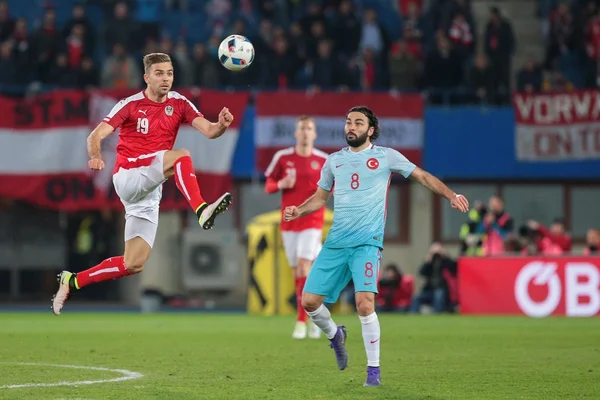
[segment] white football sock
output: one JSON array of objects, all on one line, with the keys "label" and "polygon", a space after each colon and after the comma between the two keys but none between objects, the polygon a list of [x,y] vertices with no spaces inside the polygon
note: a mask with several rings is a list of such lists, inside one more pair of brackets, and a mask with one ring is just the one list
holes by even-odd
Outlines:
[{"label": "white football sock", "polygon": [[367,365],[371,367],[380,367],[380,326],[377,315],[375,312],[367,316],[359,316],[362,326],[362,334],[368,363]]},{"label": "white football sock", "polygon": [[307,313],[310,317],[314,324],[320,328],[324,333],[328,339],[333,339],[337,331],[337,327],[331,317],[330,311],[322,304],[317,310],[313,311],[307,311]]}]

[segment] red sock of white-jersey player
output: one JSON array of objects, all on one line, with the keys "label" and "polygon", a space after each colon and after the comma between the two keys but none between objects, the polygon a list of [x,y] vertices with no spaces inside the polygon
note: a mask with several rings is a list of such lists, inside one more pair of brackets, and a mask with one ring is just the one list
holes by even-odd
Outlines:
[{"label": "red sock of white-jersey player", "polygon": [[201,195],[200,190],[195,173],[191,157],[187,156],[183,156],[176,160],[174,166],[176,186],[186,199],[192,208],[198,216],[207,205]]},{"label": "red sock of white-jersey player", "polygon": [[97,265],[84,271],[80,272],[73,276],[73,277],[69,283],[71,287],[79,289],[91,284],[120,278],[131,275],[131,273],[127,268],[124,262],[124,256],[118,256],[106,259]]},{"label": "red sock of white-jersey player", "polygon": [[297,312],[297,322],[301,322],[306,323],[307,317],[306,311],[304,309],[301,304],[303,288],[305,284],[307,277],[295,277],[296,290]]}]

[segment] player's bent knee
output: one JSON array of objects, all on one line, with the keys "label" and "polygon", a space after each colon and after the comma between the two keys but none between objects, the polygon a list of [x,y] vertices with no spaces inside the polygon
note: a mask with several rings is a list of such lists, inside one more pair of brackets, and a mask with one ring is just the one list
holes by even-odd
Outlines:
[{"label": "player's bent knee", "polygon": [[301,258],[297,260],[297,265],[295,269],[295,275],[300,278],[308,276],[308,273],[312,264],[312,260],[304,259]]},{"label": "player's bent knee", "polygon": [[189,152],[187,149],[179,149],[175,151],[179,154],[177,154],[177,158],[186,157],[186,156],[189,157],[191,156],[190,150]]},{"label": "player's bent knee", "polygon": [[317,310],[323,302],[322,296],[320,296],[310,293],[303,292],[302,297],[302,307],[308,312],[312,312]]},{"label": "player's bent knee", "polygon": [[356,296],[356,305],[357,313],[361,316],[367,316],[375,312],[375,294],[370,292],[357,292],[355,298]]},{"label": "player's bent knee", "polygon": [[124,258],[124,263],[127,269],[131,274],[135,274],[139,273],[143,270],[145,261],[147,261],[142,257],[130,257],[128,258],[126,254]]}]

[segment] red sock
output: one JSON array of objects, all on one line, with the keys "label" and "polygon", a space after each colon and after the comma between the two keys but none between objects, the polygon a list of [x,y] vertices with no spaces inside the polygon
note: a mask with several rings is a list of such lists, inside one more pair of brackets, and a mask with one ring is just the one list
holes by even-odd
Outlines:
[{"label": "red sock", "polygon": [[97,265],[84,271],[80,272],[76,274],[76,287],[79,288],[95,283],[121,278],[132,274],[127,269],[124,263],[124,256],[118,256],[106,259]]},{"label": "red sock", "polygon": [[306,312],[302,306],[301,302],[303,289],[307,278],[305,277],[296,277],[295,281],[296,287],[297,312],[297,322],[306,322],[307,318]]},{"label": "red sock", "polygon": [[192,162],[191,157],[187,156],[178,158],[174,165],[176,186],[186,199],[192,208],[194,212],[197,212],[201,205],[205,203],[204,199],[202,198]]}]

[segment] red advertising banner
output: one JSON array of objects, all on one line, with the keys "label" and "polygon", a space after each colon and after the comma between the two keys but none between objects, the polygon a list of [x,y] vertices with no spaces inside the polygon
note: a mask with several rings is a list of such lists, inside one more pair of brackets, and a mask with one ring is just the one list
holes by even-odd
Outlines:
[{"label": "red advertising banner", "polygon": [[532,317],[543,317],[554,315],[577,317],[590,317],[600,315],[600,257],[465,257],[458,260],[460,309],[462,314],[489,314],[526,315]]},{"label": "red advertising banner", "polygon": [[[118,130],[103,141],[103,157],[108,167],[101,172],[93,173],[87,168],[86,138],[94,127],[105,117],[120,99],[132,95],[132,91],[58,91],[21,100],[0,97],[0,107],[3,111],[3,116],[0,120],[0,197],[24,201],[50,209],[74,210],[122,207],[112,185],[112,166],[115,160]],[[191,152],[203,195],[209,201],[217,198],[222,192],[230,189],[231,181],[230,176],[231,162],[237,142],[240,122],[248,100],[248,93],[227,93],[212,91],[194,91],[185,90],[180,92],[197,106],[207,119],[215,122],[222,107],[227,106],[236,118],[228,132],[217,140],[209,140],[190,126],[181,126],[174,148],[186,148]],[[173,183],[169,181],[165,184],[161,209],[183,209],[188,205]]]},{"label": "red advertising banner", "polygon": [[296,141],[294,135],[296,119],[300,116],[307,115],[315,119],[317,131],[316,147],[330,154],[346,146],[344,135],[345,115],[350,108],[359,105],[364,105],[372,109],[378,117],[381,131],[377,144],[395,149],[401,152],[414,163],[420,164],[422,146],[424,133],[423,128],[424,103],[421,95],[413,94],[394,95],[386,93],[362,93],[358,95],[345,93],[326,92],[322,93],[290,92],[263,92],[256,96],[255,140],[257,156],[257,170],[265,171],[274,154],[281,149],[294,146]]},{"label": "red advertising banner", "polygon": [[515,133],[516,159],[522,161],[566,161],[600,159],[600,91],[589,90],[565,93],[515,94],[513,100],[516,123]]}]

